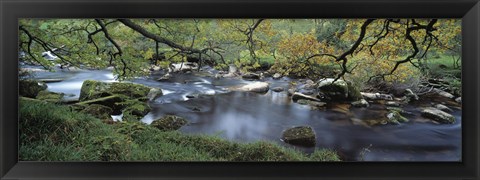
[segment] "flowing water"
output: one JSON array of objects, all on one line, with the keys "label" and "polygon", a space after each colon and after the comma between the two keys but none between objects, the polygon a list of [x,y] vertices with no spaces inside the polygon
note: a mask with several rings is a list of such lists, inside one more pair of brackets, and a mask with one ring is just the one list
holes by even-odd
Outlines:
[{"label": "flowing water", "polygon": [[[382,104],[373,104],[368,108],[354,108],[344,104],[329,104],[325,110],[313,110],[308,106],[298,104],[291,101],[286,91],[280,92],[270,91],[264,94],[248,92],[229,92],[225,88],[234,85],[252,83],[239,79],[218,79],[194,74],[179,74],[168,80],[162,82],[156,81],[157,75],[147,78],[139,78],[132,80],[132,82],[162,89],[165,95],[150,103],[153,110],[140,121],[148,123],[167,114],[173,114],[187,118],[191,123],[179,130],[185,133],[216,135],[226,139],[242,142],[251,142],[261,140],[273,141],[284,146],[295,148],[310,154],[317,148],[328,148],[336,150],[344,161],[461,161],[461,108],[451,100],[438,97],[422,97],[422,101],[402,107],[413,114],[406,116],[411,122],[395,125],[383,125],[370,127],[355,120],[358,119],[370,119],[382,116],[387,112]],[[83,80],[90,79],[111,82],[116,80],[109,70],[80,70],[74,71],[60,70],[56,72],[37,72],[35,78],[63,78],[62,82],[47,83],[49,91],[68,93],[72,99],[78,98]],[[314,128],[317,138],[316,147],[308,148],[289,145],[280,140],[281,135],[284,130],[292,126],[308,125]],[[420,108],[442,102],[454,109],[456,124],[437,124],[420,117]],[[288,89],[290,79],[285,78],[278,80],[267,79],[271,88],[281,86]]]}]

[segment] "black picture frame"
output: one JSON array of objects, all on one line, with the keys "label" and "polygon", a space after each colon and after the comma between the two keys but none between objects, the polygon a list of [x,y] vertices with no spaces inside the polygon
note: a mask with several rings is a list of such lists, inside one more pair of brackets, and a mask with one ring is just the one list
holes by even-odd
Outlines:
[{"label": "black picture frame", "polygon": [[[475,179],[479,179],[480,135],[479,110],[480,70],[480,4],[478,0],[326,0],[281,1],[277,0],[178,0],[142,1],[128,0],[118,1],[108,0],[0,0],[1,32],[0,93],[0,179],[153,179],[320,179]],[[151,18],[245,18],[249,17],[276,18],[385,18],[389,17],[410,18],[462,18],[462,80],[463,90],[462,130],[463,143],[462,162],[331,162],[324,163],[302,162],[255,163],[221,162],[170,162],[166,163],[150,162],[108,162],[102,163],[82,162],[18,162],[18,65],[17,58],[18,18]]]}]

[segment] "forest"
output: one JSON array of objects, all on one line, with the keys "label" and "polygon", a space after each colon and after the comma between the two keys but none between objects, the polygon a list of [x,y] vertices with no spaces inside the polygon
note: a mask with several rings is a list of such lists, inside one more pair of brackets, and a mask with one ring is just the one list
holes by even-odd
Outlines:
[{"label": "forest", "polygon": [[461,67],[461,20],[457,19],[19,19],[19,133],[20,137],[19,160],[28,161],[461,161],[462,72]]}]

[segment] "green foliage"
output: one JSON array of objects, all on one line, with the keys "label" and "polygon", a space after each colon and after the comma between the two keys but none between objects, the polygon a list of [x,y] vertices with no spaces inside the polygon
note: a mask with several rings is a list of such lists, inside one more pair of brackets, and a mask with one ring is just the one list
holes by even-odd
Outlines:
[{"label": "green foliage", "polygon": [[73,111],[68,107],[45,102],[20,99],[20,144],[19,153],[21,161],[338,161],[338,157],[335,152],[328,150],[317,150],[310,156],[295,150],[285,148],[270,142],[240,143],[231,142],[218,137],[203,135],[188,135],[175,131],[164,132],[158,129],[139,122],[121,122],[111,125],[105,123],[89,115]]},{"label": "green foliage", "polygon": [[[335,61],[334,56],[338,57],[352,46],[360,35],[360,28],[365,21],[364,19],[264,19],[258,25],[259,19],[134,19],[133,22],[148,32],[180,46],[203,51],[202,65],[208,65],[225,71],[229,64],[235,64],[242,72],[266,70],[271,67],[270,71],[294,77],[306,77],[312,79],[337,76],[341,71],[341,61]],[[114,72],[120,80],[148,75],[151,63],[166,69],[171,63],[184,62],[187,56],[192,55],[191,51],[181,49],[168,43],[158,43],[146,37],[115,19],[103,19],[106,28],[102,29],[95,19],[20,19],[21,30],[19,35],[21,51],[28,52],[25,61],[51,68],[55,63],[98,69],[114,65]],[[445,56],[454,57],[446,59],[445,65],[453,64],[454,69],[448,69],[448,74],[453,74],[458,78],[460,70],[461,21],[457,19],[440,19],[433,25],[436,30],[431,33],[437,37],[431,44],[426,42],[427,38],[425,31],[413,31],[410,36],[417,42],[419,53],[412,58],[412,63],[402,63],[392,75],[390,72],[398,61],[402,60],[412,53],[412,46],[404,32],[413,21],[408,18],[390,22],[389,34],[385,34],[385,19],[376,19],[366,29],[366,34],[359,46],[348,58],[346,65],[348,71],[346,78],[354,81],[358,80],[362,85],[370,83],[370,77],[378,77],[387,84],[413,84],[419,80],[418,74],[435,77],[443,75],[440,70],[430,67],[433,56],[439,56],[438,61],[444,61]],[[60,57],[56,60],[49,61],[42,57],[42,52],[59,47],[55,53]],[[416,19],[414,23],[427,24],[428,19]],[[161,59],[155,60],[157,53],[162,55]],[[30,35],[35,37],[30,45]],[[110,38],[104,36],[107,31]],[[375,87],[376,83],[369,86]],[[431,70],[425,71],[425,67]]]}]

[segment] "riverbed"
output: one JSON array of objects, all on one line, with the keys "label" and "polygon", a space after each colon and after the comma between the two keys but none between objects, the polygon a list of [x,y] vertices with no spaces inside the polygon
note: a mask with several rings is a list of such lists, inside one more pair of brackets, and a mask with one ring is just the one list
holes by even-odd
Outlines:
[{"label": "riverbed", "polygon": [[[239,78],[214,78],[211,74],[217,73],[210,69],[205,69],[202,73],[174,74],[170,79],[163,81],[156,81],[162,74],[152,74],[152,76],[134,78],[131,82],[162,89],[164,95],[149,103],[152,109],[141,121],[148,124],[154,120],[167,114],[172,114],[184,117],[190,121],[189,125],[182,127],[179,131],[191,134],[208,134],[239,142],[251,142],[260,140],[273,141],[281,145],[310,153],[317,148],[327,148],[336,150],[344,161],[461,161],[461,134],[462,114],[461,107],[451,107],[456,120],[455,124],[440,124],[427,120],[420,116],[421,107],[427,107],[437,103],[453,104],[453,100],[440,97],[421,97],[420,101],[402,108],[412,113],[406,117],[411,121],[397,125],[389,124],[385,125],[369,126],[358,122],[357,119],[373,118],[383,115],[385,110],[384,105],[372,103],[369,108],[359,108],[349,107],[344,104],[329,104],[326,109],[312,109],[308,106],[292,102],[286,91],[279,92],[269,91],[263,94],[251,92],[233,92],[226,89],[235,85],[253,83]],[[108,82],[116,81],[114,76],[110,70],[76,70],[58,69],[54,72],[37,71],[34,78],[41,79],[62,79],[62,81],[47,83],[49,91],[65,93],[70,100],[78,98],[83,81],[90,79]],[[283,131],[287,128],[306,125],[313,127],[317,137],[316,146],[309,148],[290,145],[281,141],[280,137]],[[270,83],[270,88],[277,87],[289,88],[291,79],[285,77],[277,80],[270,78],[262,80]]]}]

